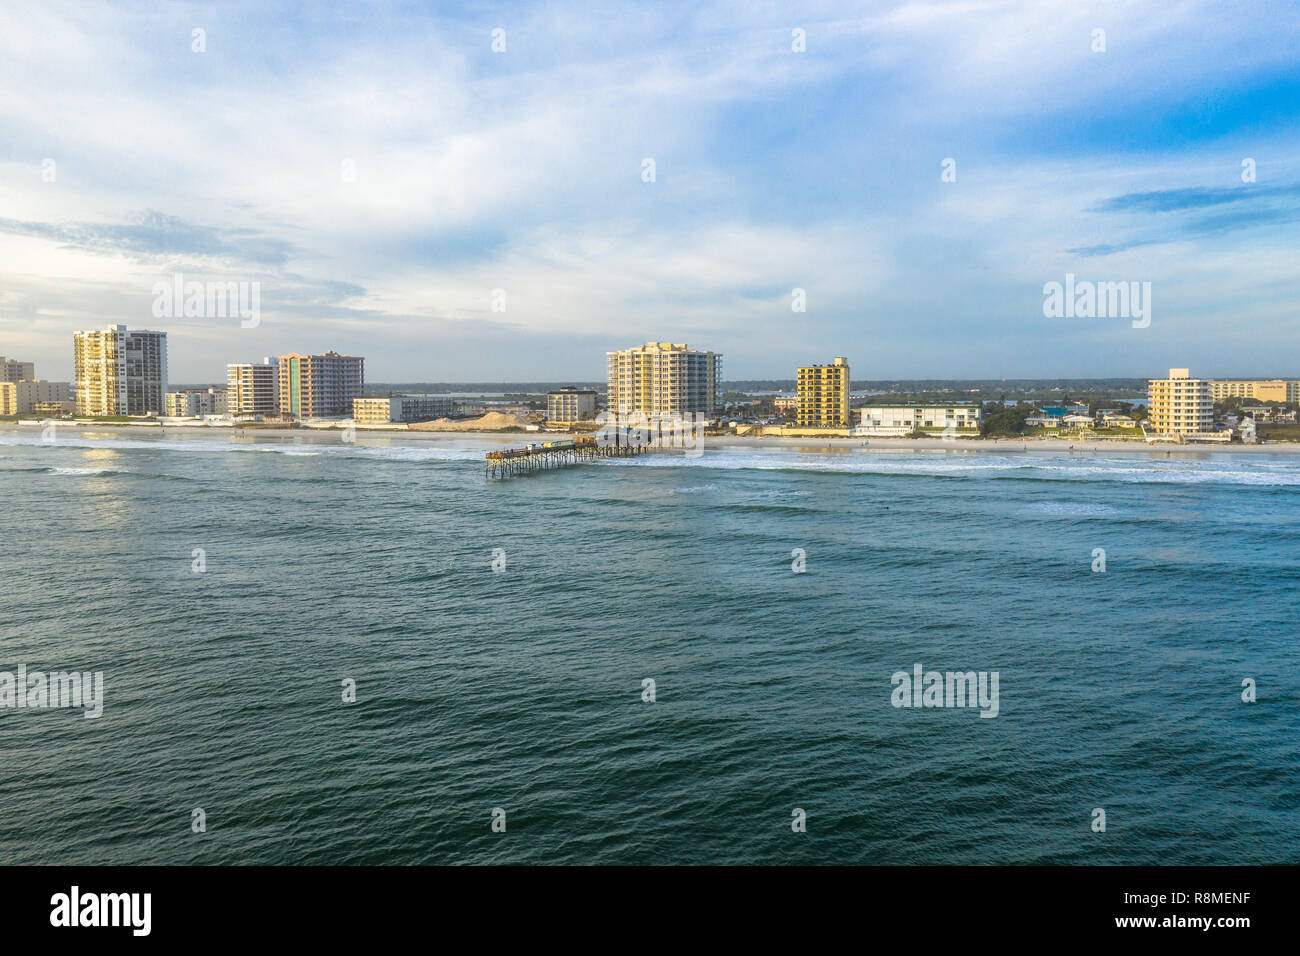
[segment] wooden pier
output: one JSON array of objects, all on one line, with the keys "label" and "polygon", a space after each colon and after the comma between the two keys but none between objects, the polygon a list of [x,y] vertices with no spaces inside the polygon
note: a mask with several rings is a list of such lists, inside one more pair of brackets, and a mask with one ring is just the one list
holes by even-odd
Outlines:
[{"label": "wooden pier", "polygon": [[486,452],[485,476],[489,478],[506,478],[542,470],[563,467],[602,458],[618,458],[639,456],[652,450],[652,446],[645,444],[625,444],[615,445],[601,444],[592,436],[580,436],[575,439],[534,443],[521,448],[515,448]]}]

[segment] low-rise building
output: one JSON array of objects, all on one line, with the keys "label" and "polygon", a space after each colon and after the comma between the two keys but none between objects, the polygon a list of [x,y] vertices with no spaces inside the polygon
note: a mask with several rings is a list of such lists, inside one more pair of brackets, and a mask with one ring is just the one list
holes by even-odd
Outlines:
[{"label": "low-rise building", "polygon": [[21,415],[34,414],[37,404],[72,402],[74,397],[71,383],[39,380],[22,380],[22,381],[2,383],[4,396],[0,398],[0,407],[14,409],[10,411],[0,411],[0,414],[13,415]]},{"label": "low-rise building", "polygon": [[1300,402],[1300,380],[1289,380],[1274,379],[1270,380],[1214,380],[1210,382],[1211,394],[1213,402],[1221,402],[1230,398],[1244,398],[1259,401],[1269,401],[1289,403]]},{"label": "low-rise building", "polygon": [[595,417],[597,404],[597,392],[592,389],[583,389],[575,387],[564,387],[547,393],[547,420],[552,422],[567,423],[591,419]]},{"label": "low-rise building", "polygon": [[33,404],[32,412],[35,416],[45,418],[70,416],[75,414],[76,404],[74,400],[64,400],[66,401],[37,402]]},{"label": "low-rise building", "polygon": [[1136,422],[1131,416],[1118,409],[1105,409],[1098,412],[1096,420],[1101,427],[1116,427],[1131,428],[1136,426]]},{"label": "low-rise building", "polygon": [[218,387],[184,389],[166,394],[166,416],[171,417],[204,417],[225,415],[228,410],[228,392],[226,388]]},{"label": "low-rise building", "polygon": [[450,397],[405,396],[401,397],[361,397],[353,400],[353,420],[357,425],[384,424],[399,422],[416,422],[448,417],[454,413],[454,401]]},{"label": "low-rise building", "polygon": [[950,429],[973,430],[979,427],[981,413],[979,405],[968,403],[922,404],[887,406],[865,406],[860,409],[861,421],[860,429],[863,434],[890,435],[905,435],[917,430],[930,431],[944,431]]}]

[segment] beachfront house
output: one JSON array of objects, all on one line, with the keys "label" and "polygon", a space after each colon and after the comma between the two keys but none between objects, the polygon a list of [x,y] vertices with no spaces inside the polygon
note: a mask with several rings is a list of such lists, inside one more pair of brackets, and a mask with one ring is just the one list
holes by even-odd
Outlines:
[{"label": "beachfront house", "polygon": [[1063,426],[1067,411],[1066,407],[1047,406],[1026,418],[1026,425],[1032,427],[1044,427],[1059,428]]}]

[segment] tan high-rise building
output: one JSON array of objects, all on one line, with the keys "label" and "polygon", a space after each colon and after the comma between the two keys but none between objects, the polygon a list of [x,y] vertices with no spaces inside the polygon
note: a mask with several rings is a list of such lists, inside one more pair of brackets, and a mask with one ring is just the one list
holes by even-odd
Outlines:
[{"label": "tan high-rise building", "polygon": [[797,425],[801,427],[846,427],[850,425],[850,370],[846,357],[836,357],[831,364],[799,367],[797,381]]},{"label": "tan high-rise building", "polygon": [[1158,434],[1182,437],[1188,435],[1211,432],[1213,427],[1213,402],[1211,384],[1208,380],[1192,379],[1188,368],[1170,369],[1168,379],[1149,381],[1148,409],[1150,428]]},{"label": "tan high-rise building", "polygon": [[280,416],[285,418],[304,419],[351,416],[353,412],[353,400],[361,396],[364,384],[364,358],[331,352],[317,355],[290,354],[278,357],[279,368],[278,379]]},{"label": "tan high-rise building", "polygon": [[643,346],[608,353],[608,409],[616,414],[642,413],[648,415],[682,415],[695,413],[710,417],[717,415],[722,356],[717,353],[692,349],[683,344],[650,342]]},{"label": "tan high-rise building", "polygon": [[16,383],[0,381],[0,416],[11,416],[19,414],[18,409],[17,392]]},{"label": "tan high-rise building", "polygon": [[1216,380],[1211,382],[1212,396],[1213,401],[1220,402],[1230,398],[1245,398],[1263,402],[1272,402],[1295,403],[1300,402],[1300,380]]},{"label": "tan high-rise building", "polygon": [[35,368],[34,363],[8,359],[0,355],[0,382],[16,382],[26,380],[35,380]]},{"label": "tan high-rise building", "polygon": [[227,365],[227,406],[230,416],[251,416],[258,415],[268,418],[277,417],[279,408],[279,359],[264,358],[263,363],[240,363]]},{"label": "tan high-rise building", "polygon": [[167,378],[167,332],[127,329],[124,324],[105,330],[74,332],[75,381],[74,385],[77,414],[92,416],[140,415],[160,415],[164,413]]}]

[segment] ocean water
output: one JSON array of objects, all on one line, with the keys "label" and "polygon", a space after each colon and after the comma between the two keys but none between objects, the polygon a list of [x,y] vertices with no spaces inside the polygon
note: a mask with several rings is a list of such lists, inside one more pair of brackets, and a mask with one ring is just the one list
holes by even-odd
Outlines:
[{"label": "ocean water", "polygon": [[[77,710],[0,710],[0,861],[9,863],[396,864],[489,863],[1288,863],[1300,859],[1300,509],[1300,458],[1269,455],[754,449],[709,449],[702,458],[654,456],[487,482],[478,439],[314,436],[152,435],[62,430],[50,445],[36,431],[0,430],[0,669],[104,671],[104,716],[88,720]],[[968,708],[894,708],[892,674],[924,670],[999,672],[999,716]],[[793,809],[806,810],[807,833],[791,832]],[[1244,678],[1257,682],[1257,702],[1241,701]],[[1106,832],[1092,832],[1093,808],[1106,810]],[[792,550],[804,549],[806,572],[792,573]],[[506,832],[492,832],[493,808],[505,810]],[[342,681],[356,681],[357,702],[344,704]],[[655,680],[656,701],[642,701],[643,679]],[[204,810],[206,832],[191,831],[194,809]],[[1092,571],[1096,548],[1105,549],[1106,572]]]}]

